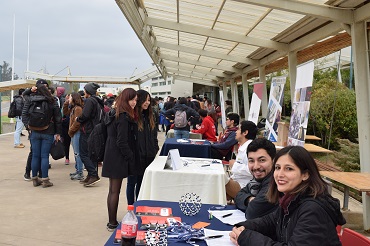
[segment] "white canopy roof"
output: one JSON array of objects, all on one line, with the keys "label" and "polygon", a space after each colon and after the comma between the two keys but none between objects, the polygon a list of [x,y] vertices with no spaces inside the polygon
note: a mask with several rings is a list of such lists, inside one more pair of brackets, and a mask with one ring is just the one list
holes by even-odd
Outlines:
[{"label": "white canopy roof", "polygon": [[[324,56],[351,44],[351,38],[344,31],[349,29],[349,24],[367,19],[370,15],[370,4],[363,0],[300,0],[201,0],[115,0],[164,77],[168,74],[184,77],[201,83],[217,85],[221,81],[233,78],[240,80],[241,73],[247,73],[247,77],[258,76],[258,66],[266,66],[266,73],[287,67],[287,59],[277,60],[287,56],[288,52],[298,52],[297,57],[299,63]],[[304,50],[316,44],[315,53],[308,49],[308,54]],[[324,46],[317,42],[329,37]]]}]

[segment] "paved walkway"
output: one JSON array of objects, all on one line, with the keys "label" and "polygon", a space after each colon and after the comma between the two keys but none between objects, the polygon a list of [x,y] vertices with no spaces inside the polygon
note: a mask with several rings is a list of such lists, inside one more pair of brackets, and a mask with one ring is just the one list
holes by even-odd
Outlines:
[{"label": "paved walkway", "polygon": [[[107,217],[106,198],[108,190],[108,179],[104,178],[94,187],[85,188],[76,181],[71,181],[68,174],[74,170],[74,161],[69,165],[64,165],[64,159],[55,161],[50,158],[52,167],[49,171],[49,175],[54,186],[50,188],[33,187],[31,182],[23,181],[24,170],[29,150],[29,143],[26,137],[22,137],[22,141],[27,147],[23,149],[13,149],[13,134],[0,135],[0,151],[1,161],[0,184],[0,245],[98,245],[103,245],[112,233],[106,230]],[[122,218],[126,210],[125,183],[122,188],[118,218]],[[361,211],[362,205],[350,199],[350,209]],[[164,140],[164,133],[160,131],[159,136],[160,147]],[[334,195],[341,199],[341,193],[334,191]],[[72,150],[69,157],[73,160]]]}]

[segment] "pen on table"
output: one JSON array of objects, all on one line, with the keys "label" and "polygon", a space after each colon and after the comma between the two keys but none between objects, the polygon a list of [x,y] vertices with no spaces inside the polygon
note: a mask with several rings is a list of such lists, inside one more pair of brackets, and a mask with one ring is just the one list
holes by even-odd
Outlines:
[{"label": "pen on table", "polygon": [[224,218],[231,216],[233,213],[228,213],[230,214],[226,214],[221,217]]},{"label": "pen on table", "polygon": [[224,236],[222,235],[216,235],[212,236],[208,236],[204,238],[206,239],[211,239],[220,238]]},{"label": "pen on table", "polygon": [[201,165],[201,167],[206,167],[211,165],[209,164],[205,164],[207,165]]}]

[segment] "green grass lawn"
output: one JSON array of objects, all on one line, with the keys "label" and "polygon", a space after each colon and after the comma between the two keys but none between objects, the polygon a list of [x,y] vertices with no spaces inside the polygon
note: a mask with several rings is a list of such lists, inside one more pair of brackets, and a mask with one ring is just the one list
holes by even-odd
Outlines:
[{"label": "green grass lawn", "polygon": [[1,123],[7,122],[8,124],[10,122],[10,118],[9,118],[5,115],[6,116],[1,116]]}]

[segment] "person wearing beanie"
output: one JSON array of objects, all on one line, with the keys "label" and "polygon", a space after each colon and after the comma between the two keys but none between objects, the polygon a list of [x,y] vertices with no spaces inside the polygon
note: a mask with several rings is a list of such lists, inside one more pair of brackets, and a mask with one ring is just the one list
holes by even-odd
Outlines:
[{"label": "person wearing beanie", "polygon": [[101,87],[98,84],[90,82],[84,86],[85,98],[84,105],[81,116],[76,117],[76,121],[80,123],[80,129],[81,133],[79,142],[80,150],[80,157],[86,168],[88,174],[84,180],[80,181],[85,187],[89,187],[94,185],[101,180],[98,175],[98,164],[97,160],[90,159],[88,149],[88,139],[94,127],[102,120],[101,117],[104,107],[103,101],[98,97],[96,95],[97,89]]},{"label": "person wearing beanie", "polygon": [[87,84],[84,87],[85,92],[90,95],[96,95],[97,89],[101,87],[98,84],[91,82]]}]

